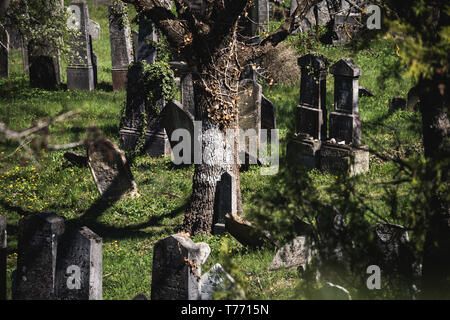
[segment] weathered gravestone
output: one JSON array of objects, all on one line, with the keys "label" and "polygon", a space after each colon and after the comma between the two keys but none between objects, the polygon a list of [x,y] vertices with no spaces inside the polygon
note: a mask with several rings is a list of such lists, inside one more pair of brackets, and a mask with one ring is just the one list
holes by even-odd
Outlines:
[{"label": "weathered gravestone", "polygon": [[251,5],[248,9],[248,17],[243,18],[240,23],[241,27],[239,34],[246,38],[248,37],[258,39],[259,32],[264,32],[268,31],[269,19],[269,0],[254,0]]},{"label": "weathered gravestone", "polygon": [[249,159],[244,162],[248,161],[252,164],[256,164],[256,159],[258,159],[258,152],[260,144],[261,114],[262,86],[256,82],[249,79],[245,79],[239,82],[239,94],[237,102],[239,111],[239,129],[243,131],[240,134],[240,153],[244,152],[249,155]]},{"label": "weathered gravestone", "polygon": [[114,4],[108,7],[111,53],[113,90],[118,91],[124,89],[126,85],[128,65],[133,61],[131,38],[131,31],[127,14],[125,10],[125,5],[121,2],[114,2]]},{"label": "weathered gravestone", "polygon": [[364,25],[359,21],[361,14],[351,13],[349,14],[338,14],[334,15],[333,34],[332,45],[342,45],[356,37],[359,31]]},{"label": "weathered gravestone", "polygon": [[215,293],[225,293],[229,290],[235,285],[235,281],[223,268],[218,262],[207,272],[201,276],[200,283],[200,300],[214,300]]},{"label": "weathered gravestone", "polygon": [[[172,161],[176,164],[192,164],[194,161],[194,117],[188,111],[184,110],[182,105],[177,100],[171,99],[166,105],[160,113],[165,129],[171,145],[173,159]],[[185,132],[190,135],[186,137]],[[184,139],[190,139],[187,141]]]},{"label": "weathered gravestone", "polygon": [[157,51],[154,42],[158,42],[158,36],[156,30],[153,30],[152,26],[152,22],[144,16],[139,16],[139,24],[137,57],[137,61],[145,61],[149,64],[152,64],[156,60]]},{"label": "weathered gravestone", "polygon": [[138,196],[137,186],[124,153],[120,149],[116,147],[114,143],[107,139],[102,138],[98,138],[88,144],[87,148],[88,158],[88,166],[101,196],[106,199],[118,200],[119,199],[126,195],[134,196]]},{"label": "weathered gravestone", "polygon": [[290,241],[277,251],[269,267],[269,270],[276,270],[284,268],[289,269],[297,268],[301,267],[304,271],[311,260],[312,256],[311,244],[309,243],[309,239],[305,236],[299,236],[294,239]]},{"label": "weathered gravestone", "polygon": [[3,25],[0,24],[0,78],[8,78],[9,76],[9,65],[8,61],[9,53],[9,35],[6,29]]},{"label": "weathered gravestone", "polygon": [[151,300],[198,300],[200,296],[201,265],[205,262],[209,255],[210,251],[210,247],[205,243],[194,243],[187,234],[179,233],[157,242],[154,247],[151,292]]},{"label": "weathered gravestone", "polygon": [[87,227],[82,228],[67,232],[62,236],[58,245],[58,250],[56,268],[56,295],[59,300],[102,300],[102,239]]},{"label": "weathered gravestone", "polygon": [[69,27],[79,31],[79,36],[73,39],[72,46],[72,56],[68,67],[67,68],[67,85],[68,89],[73,90],[75,89],[93,91],[95,87],[95,80],[93,58],[92,40],[89,31],[89,12],[87,3],[80,0],[75,0],[69,5],[68,9],[71,16],[68,21]]},{"label": "weathered gravestone", "polygon": [[296,109],[296,133],[289,142],[287,148],[288,159],[293,163],[301,163],[308,169],[312,169],[318,167],[318,152],[321,146],[322,140],[326,139],[327,133],[326,85],[326,81],[328,62],[325,58],[308,54],[298,58],[298,64],[301,68],[300,95],[300,103]]},{"label": "weathered gravestone", "polygon": [[99,40],[100,38],[100,32],[101,28],[99,23],[93,20],[89,19],[89,33],[92,39],[95,40]]},{"label": "weathered gravestone", "polygon": [[341,59],[330,68],[330,72],[334,75],[335,79],[334,86],[334,111],[330,113],[329,126],[329,136],[330,140],[323,142],[320,152],[320,166],[321,170],[330,172],[343,173],[353,175],[362,173],[368,171],[369,167],[369,154],[367,146],[361,146],[361,121],[359,115],[358,109],[359,89],[358,80],[362,70],[356,66],[351,59]]},{"label": "weathered gravestone", "polygon": [[133,61],[136,62],[138,61],[138,48],[139,34],[137,31],[133,30],[132,29],[131,33],[133,48]]},{"label": "weathered gravestone", "polygon": [[174,71],[175,76],[180,78],[181,102],[184,110],[188,111],[189,113],[195,117],[195,99],[192,73],[189,69],[187,63],[183,61],[173,61],[169,63]]},{"label": "weathered gravestone", "polygon": [[0,215],[0,300],[6,300],[7,295],[6,292],[7,288],[6,283],[6,270],[7,264],[6,266],[7,250],[7,233],[6,229],[7,225],[7,221],[5,216]]},{"label": "weathered gravestone", "polygon": [[56,298],[55,286],[56,272],[57,249],[60,238],[64,231],[64,219],[52,213],[40,213],[27,216],[19,220],[18,245],[18,255],[16,276],[13,291],[13,299],[18,300],[51,300]]},{"label": "weathered gravestone", "polygon": [[[274,104],[262,94],[261,97],[261,126],[260,141],[264,143],[264,139],[268,139],[267,142],[271,139],[271,130],[277,129],[276,124],[276,112]],[[262,132],[262,130],[267,130],[267,134],[264,138]]]},{"label": "weathered gravestone", "polygon": [[225,233],[225,229],[226,217],[227,214],[236,215],[237,211],[236,188],[236,179],[233,174],[226,172],[221,175],[221,180],[217,182],[216,187],[215,199],[212,230],[212,234],[219,234],[221,235]]},{"label": "weathered gravestone", "polygon": [[[301,22],[299,27],[295,32],[306,32],[311,30],[315,30],[315,25],[325,25],[330,22],[331,18],[328,7],[327,1],[320,1],[317,5],[310,9]],[[292,0],[290,8],[290,16],[294,13],[298,6],[297,0]]]},{"label": "weathered gravestone", "polygon": [[225,227],[228,232],[238,241],[243,245],[255,249],[260,248],[267,245],[271,245],[272,241],[270,233],[266,231],[262,231],[253,226],[251,223],[236,215],[230,214],[225,214]]}]

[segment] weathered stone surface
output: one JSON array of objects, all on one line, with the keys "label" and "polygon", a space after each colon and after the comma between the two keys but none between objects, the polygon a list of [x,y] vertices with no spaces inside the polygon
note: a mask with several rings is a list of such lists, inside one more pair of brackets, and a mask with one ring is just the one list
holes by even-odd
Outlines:
[{"label": "weathered stone surface", "polygon": [[28,57],[30,65],[29,69],[30,83],[31,87],[40,88],[48,90],[56,89],[60,82],[58,76],[59,70],[55,69],[59,67],[55,61],[54,57],[42,55],[38,56],[30,56]]},{"label": "weathered stone surface", "polygon": [[75,18],[79,15],[79,24],[75,24],[71,27],[78,29],[79,35],[72,43],[72,49],[74,54],[67,68],[67,85],[68,89],[73,90],[78,89],[92,91],[95,87],[95,78],[92,57],[92,41],[89,32],[89,12],[87,3],[80,0],[75,0],[69,5],[68,10]]},{"label": "weathered stone surface", "polygon": [[359,86],[359,90],[358,91],[359,97],[364,96],[369,97],[373,97],[374,95],[374,93],[365,87],[363,86]]},{"label": "weathered stone surface", "polygon": [[357,148],[346,145],[327,142],[323,142],[320,151],[320,168],[322,171],[339,174],[348,174],[351,176],[363,173],[369,171],[369,152],[367,146],[361,146]]},{"label": "weathered stone surface", "polygon": [[[314,30],[317,23],[320,25],[325,25],[329,23],[331,18],[328,9],[327,5],[327,1],[321,1],[307,13],[304,19],[300,22],[300,26],[296,32],[305,32],[309,31]],[[292,15],[297,7],[298,7],[297,0],[291,0],[290,15]]]},{"label": "weathered stone surface", "polygon": [[102,300],[102,239],[87,227],[81,228],[64,234],[60,240],[58,247],[56,270],[56,298],[62,300]]},{"label": "weathered stone surface", "polygon": [[252,248],[259,248],[263,246],[271,244],[270,234],[267,232],[258,230],[249,222],[236,215],[227,214],[225,217],[225,227],[227,231],[243,245]]},{"label": "weathered stone surface", "polygon": [[101,31],[100,25],[99,23],[95,21],[90,19],[89,22],[89,35],[93,38],[91,39],[96,40],[100,39],[100,29]]},{"label": "weathered stone surface", "polygon": [[102,138],[98,138],[87,145],[88,161],[88,165],[97,187],[100,194],[103,198],[116,200],[125,195],[138,196],[137,186],[127,161],[123,152],[114,145],[114,143],[107,139]]},{"label": "weathered stone surface", "polygon": [[307,265],[311,260],[311,249],[310,245],[306,236],[299,236],[287,243],[281,248],[278,250],[269,267],[269,270],[277,270],[282,268],[291,269],[297,268],[302,265],[303,270],[306,270]]},{"label": "weathered stone surface", "polygon": [[213,300],[216,293],[221,292],[225,292],[231,289],[235,285],[235,281],[223,268],[218,262],[208,272],[201,276],[199,287],[200,287],[200,300]]},{"label": "weathered stone surface", "polygon": [[5,216],[0,215],[0,300],[6,300],[7,295],[6,276],[6,270],[7,264],[6,266],[7,250],[7,221]]},{"label": "weathered stone surface", "polygon": [[3,45],[0,45],[0,78],[8,78],[9,74],[9,65],[8,61],[9,53],[9,35],[6,29],[0,23],[0,43]]},{"label": "weathered stone surface", "polygon": [[300,163],[302,164],[309,170],[319,167],[318,152],[321,146],[321,141],[320,141],[309,136],[298,135],[291,138],[288,143],[287,148],[287,158],[290,165],[297,165]]},{"label": "weathered stone surface", "polygon": [[157,52],[155,46],[151,42],[158,42],[158,37],[156,31],[152,29],[152,25],[151,21],[144,17],[140,17],[139,20],[138,48],[137,61],[145,61],[149,64],[151,64],[155,61]]},{"label": "weathered stone surface", "polygon": [[64,231],[64,219],[52,213],[40,213],[27,216],[19,220],[18,247],[18,253],[17,270],[15,282],[15,288],[13,292],[13,299],[18,300],[50,300],[55,299],[55,289],[56,269],[57,249],[60,238]]},{"label": "weathered stone surface", "polygon": [[183,72],[180,76],[181,102],[184,110],[189,111],[190,114],[195,117],[195,99],[193,83],[192,74],[188,72]]},{"label": "weathered stone surface", "polygon": [[393,98],[389,99],[389,111],[392,112],[396,111],[397,110],[406,110],[407,106],[407,102],[406,99],[397,97],[395,98]]},{"label": "weathered stone surface", "polygon": [[138,50],[139,34],[137,31],[133,30],[131,32],[132,43],[133,45],[133,53],[134,61],[137,62],[138,60]]},{"label": "weathered stone surface", "polygon": [[155,244],[154,249],[152,277],[151,300],[198,300],[200,297],[199,283],[201,278],[201,266],[206,260],[210,252],[209,246],[205,243],[195,243],[185,234],[179,233],[159,241]]},{"label": "weathered stone surface", "polygon": [[339,112],[332,112],[329,119],[330,125],[330,129],[329,136],[333,138],[338,142],[345,141],[345,144],[351,144],[358,147],[361,143],[361,122],[359,114],[350,114]]},{"label": "weathered stone surface", "polygon": [[236,197],[237,193],[236,188],[236,179],[233,174],[226,172],[221,175],[221,180],[217,182],[216,189],[214,209],[213,222],[213,227],[212,234],[224,234],[225,230],[226,214],[236,215],[237,211],[237,202]]},{"label": "weathered stone surface", "polygon": [[[177,164],[192,164],[194,159],[193,157],[194,139],[194,119],[192,115],[188,111],[184,110],[182,105],[176,100],[172,99],[166,105],[161,112],[160,116],[161,116],[163,121],[164,127],[170,142],[173,153],[173,162]],[[173,133],[178,129],[183,129],[190,133],[190,138],[189,142],[190,146],[190,150],[183,149],[183,151],[179,153],[176,145],[181,142],[177,141],[172,141]],[[184,155],[183,152],[189,152],[188,155]]]},{"label": "weathered stone surface", "polygon": [[344,44],[349,41],[354,39],[357,37],[358,33],[362,27],[362,25],[359,21],[360,17],[360,14],[351,13],[350,15],[344,14],[336,14],[334,17],[334,21],[333,30],[334,36],[332,41],[333,45],[340,45]]},{"label": "weathered stone surface", "polygon": [[275,107],[272,102],[268,99],[262,94],[261,97],[261,129],[269,130],[267,136],[269,140],[270,138],[270,130],[275,129],[277,128],[276,123],[276,114]]},{"label": "weathered stone surface", "polygon": [[112,75],[113,89],[116,91],[126,88],[126,83],[128,66],[133,60],[131,38],[131,29],[128,21],[128,17],[124,8],[124,4],[120,2],[115,2],[114,5],[108,7],[109,19],[110,40],[112,68]]}]

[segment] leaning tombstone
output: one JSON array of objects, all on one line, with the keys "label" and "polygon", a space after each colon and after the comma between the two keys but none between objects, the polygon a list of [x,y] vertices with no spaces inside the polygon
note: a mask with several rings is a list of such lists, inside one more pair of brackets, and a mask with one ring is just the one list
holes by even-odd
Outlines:
[{"label": "leaning tombstone", "polygon": [[178,233],[161,240],[156,243],[154,247],[152,276],[151,291],[151,300],[198,300],[200,296],[201,267],[209,256],[210,248],[206,243],[195,243],[190,239],[188,234]]},{"label": "leaning tombstone", "polygon": [[123,196],[128,195],[132,197],[138,196],[137,186],[126,158],[122,150],[121,150],[110,140],[103,138],[98,138],[87,144],[88,166],[92,175],[98,190],[103,199],[117,200],[121,199]]},{"label": "leaning tombstone", "polygon": [[131,38],[131,31],[126,10],[126,6],[121,2],[114,2],[114,4],[108,7],[109,17],[110,42],[111,48],[112,74],[113,90],[118,91],[124,89],[126,85],[128,66],[133,60]]},{"label": "leaning tombstone", "polygon": [[89,19],[89,34],[93,40],[99,40],[100,38],[100,32],[101,28],[99,23],[93,20]]},{"label": "leaning tombstone", "polygon": [[254,249],[260,248],[264,246],[272,245],[273,241],[271,236],[269,232],[260,230],[253,226],[251,222],[245,220],[239,216],[231,214],[225,214],[225,227],[228,232],[239,242],[243,245],[248,247]]},{"label": "leaning tombstone", "polygon": [[87,227],[83,227],[70,232],[66,232],[59,241],[56,267],[56,297],[60,300],[102,300],[102,239]]},{"label": "leaning tombstone", "polygon": [[358,80],[361,74],[361,69],[357,67],[351,59],[341,59],[330,68],[330,72],[334,75],[335,79],[334,86],[334,111],[330,113],[329,134],[329,140],[323,142],[320,152],[320,166],[321,170],[328,172],[349,174],[351,176],[369,171],[369,156],[368,147],[361,144],[361,122],[358,107],[359,89]]},{"label": "leaning tombstone", "polygon": [[224,294],[228,291],[232,289],[236,284],[235,280],[231,276],[230,274],[226,272],[222,266],[218,262],[207,272],[201,276],[200,283],[200,300],[214,300],[217,295],[221,293]]},{"label": "leaning tombstone", "polygon": [[9,76],[9,66],[8,62],[9,52],[9,35],[6,29],[3,25],[0,24],[0,78],[8,78]]},{"label": "leaning tombstone", "polygon": [[17,270],[13,295],[13,300],[51,300],[55,299],[55,289],[56,269],[57,249],[60,238],[64,231],[64,219],[52,213],[40,213],[27,216],[19,220],[18,243],[18,251]]},{"label": "leaning tombstone", "polygon": [[0,300],[6,300],[7,294],[6,295],[7,290],[6,281],[6,271],[7,263],[6,265],[7,251],[7,233],[6,229],[7,225],[5,216],[0,215]]},{"label": "leaning tombstone", "polygon": [[233,215],[237,215],[237,203],[236,198],[237,194],[236,189],[236,179],[234,175],[228,172],[224,172],[221,176],[221,180],[217,182],[216,187],[213,220],[213,225],[212,234],[217,235],[221,235],[225,234],[226,228],[225,229],[226,215],[228,214]]},{"label": "leaning tombstone", "polygon": [[89,32],[89,15],[88,4],[80,0],[75,0],[69,5],[68,9],[71,16],[68,20],[68,24],[70,28],[78,30],[79,36],[73,39],[72,46],[72,54],[67,71],[67,85],[68,89],[73,90],[75,89],[93,91],[95,87],[95,78],[92,57],[92,41]]},{"label": "leaning tombstone", "polygon": [[320,150],[322,142],[327,137],[327,119],[326,96],[326,82],[328,62],[325,58],[308,54],[298,58],[298,64],[301,69],[300,92],[300,103],[296,108],[296,132],[289,142],[287,148],[287,153],[289,161],[294,164],[299,163],[303,164],[308,169],[312,169],[318,167],[318,151]]}]

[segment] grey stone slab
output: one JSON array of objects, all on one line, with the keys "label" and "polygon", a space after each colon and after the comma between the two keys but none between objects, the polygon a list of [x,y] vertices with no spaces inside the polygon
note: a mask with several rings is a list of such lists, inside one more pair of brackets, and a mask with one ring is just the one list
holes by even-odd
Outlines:
[{"label": "grey stone slab", "polygon": [[126,195],[134,196],[138,196],[137,186],[124,153],[110,140],[102,138],[98,138],[88,144],[87,148],[88,158],[88,165],[100,195],[104,198],[117,200]]},{"label": "grey stone slab", "polygon": [[56,266],[56,297],[60,300],[102,300],[102,239],[86,226],[81,228],[65,233],[59,242]]},{"label": "grey stone slab", "polygon": [[138,47],[137,61],[145,61],[149,64],[151,64],[156,60],[157,51],[153,42],[158,42],[158,36],[155,30],[153,30],[151,21],[143,17],[140,17],[139,22]]},{"label": "grey stone slab", "polygon": [[213,219],[213,227],[212,234],[225,234],[226,214],[236,215],[237,211],[237,200],[236,179],[234,175],[228,172],[224,172],[221,176],[221,180],[217,182],[216,187],[214,210]]},{"label": "grey stone slab", "polygon": [[64,231],[64,219],[52,213],[40,213],[27,216],[19,220],[18,245],[18,252],[17,269],[15,283],[15,288],[13,292],[13,299],[18,300],[51,300],[55,299],[55,288],[57,249],[60,238]]},{"label": "grey stone slab", "polygon": [[185,234],[179,233],[158,241],[154,247],[152,277],[151,300],[198,300],[200,296],[201,265],[205,262],[210,252],[209,246],[205,243],[195,243]]},{"label": "grey stone slab", "polygon": [[6,300],[7,294],[7,281],[6,270],[7,266],[6,262],[7,254],[7,220],[5,216],[0,215],[0,300]]},{"label": "grey stone slab", "polygon": [[92,38],[94,40],[99,40],[100,38],[100,34],[101,28],[99,23],[95,21],[90,19],[89,22],[89,34]]},{"label": "grey stone slab", "polygon": [[315,140],[310,136],[304,137],[306,136],[299,135],[291,138],[288,143],[286,152],[288,161],[289,164],[295,166],[301,163],[306,169],[311,170],[319,167],[319,159],[318,152],[321,146],[321,141]]},{"label": "grey stone slab", "polygon": [[296,121],[297,125],[296,131],[299,133],[306,134],[310,136],[315,139],[321,140],[325,138],[324,131],[326,134],[326,127],[324,124],[324,118],[323,111],[320,109],[312,108],[300,105],[296,109],[296,113],[297,117]]},{"label": "grey stone slab", "polygon": [[180,77],[181,100],[181,102],[184,110],[188,111],[191,115],[195,117],[195,99],[193,83],[192,73],[187,72],[181,74]]},{"label": "grey stone slab", "polygon": [[243,245],[255,249],[271,244],[271,238],[269,233],[261,231],[256,228],[249,222],[236,215],[227,214],[225,217],[225,227],[228,232],[238,241]]},{"label": "grey stone slab", "polygon": [[262,94],[261,99],[261,129],[271,130],[277,128],[276,123],[276,112],[274,104]]},{"label": "grey stone slab", "polygon": [[319,153],[320,161],[320,165],[319,166],[322,171],[337,174],[347,174],[350,176],[361,174],[369,170],[369,152],[367,146],[361,146],[357,148],[348,145],[325,142],[323,142]]},{"label": "grey stone slab", "polygon": [[236,283],[229,273],[227,273],[221,265],[217,262],[208,272],[201,276],[200,283],[200,300],[214,300],[215,294],[220,292],[221,293],[225,293],[233,287]]},{"label": "grey stone slab", "polygon": [[278,270],[283,268],[290,269],[296,269],[301,266],[305,270],[312,258],[312,254],[311,245],[307,237],[303,236],[299,236],[292,240],[287,243],[277,251],[269,267],[269,270]]}]

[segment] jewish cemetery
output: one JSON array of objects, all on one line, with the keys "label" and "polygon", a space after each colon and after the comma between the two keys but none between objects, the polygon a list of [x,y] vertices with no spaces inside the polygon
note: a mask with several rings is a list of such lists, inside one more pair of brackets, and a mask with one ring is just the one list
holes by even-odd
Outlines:
[{"label": "jewish cemetery", "polygon": [[445,1],[293,0],[141,0],[8,0],[0,2],[0,300],[395,300],[450,299],[450,225],[449,8]]}]

